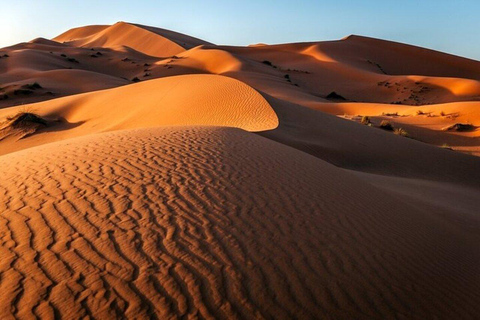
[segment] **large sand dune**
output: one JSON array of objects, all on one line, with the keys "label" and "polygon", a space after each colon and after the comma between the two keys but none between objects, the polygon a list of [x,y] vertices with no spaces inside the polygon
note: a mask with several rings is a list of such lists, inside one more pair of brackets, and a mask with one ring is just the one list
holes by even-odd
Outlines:
[{"label": "large sand dune", "polygon": [[151,56],[160,57],[167,57],[172,56],[194,46],[207,43],[201,40],[177,33],[157,28],[147,27],[123,22],[119,22],[111,26],[95,26],[91,27],[86,30],[77,28],[68,31],[56,37],[53,40],[66,43],[74,46],[89,47],[109,47],[126,46]]},{"label": "large sand dune", "polygon": [[[98,25],[74,28],[51,40],[41,38],[0,49],[0,319],[58,318],[207,319],[476,319],[480,313],[480,250],[480,140],[480,62],[409,45],[353,35],[337,41],[247,46],[219,46],[176,32],[138,24],[120,22],[113,25]],[[397,133],[378,128],[382,120],[390,121]],[[370,125],[360,124],[362,116],[369,116]]]},{"label": "large sand dune", "polygon": [[0,184],[2,212],[0,226],[3,236],[1,299],[2,318],[40,316],[84,317],[107,318],[121,315],[144,318],[155,313],[159,319],[187,316],[205,318],[295,318],[350,317],[370,319],[397,316],[408,318],[443,317],[474,317],[478,312],[478,233],[463,232],[439,219],[410,201],[404,202],[314,157],[237,129],[181,127],[174,129],[154,129],[103,134],[34,148],[1,157],[1,175],[6,178]]},{"label": "large sand dune", "polygon": [[162,126],[191,125],[207,125],[236,127],[251,131],[271,130],[278,126],[277,116],[266,100],[257,92],[247,85],[237,80],[217,75],[182,75],[184,76],[168,77],[112,89],[60,98],[50,101],[0,110],[0,118],[4,118],[27,109],[36,112],[46,118],[58,121],[39,131],[36,135],[22,139],[17,135],[0,141],[0,154],[6,153],[37,145],[93,133],[123,129]]}]

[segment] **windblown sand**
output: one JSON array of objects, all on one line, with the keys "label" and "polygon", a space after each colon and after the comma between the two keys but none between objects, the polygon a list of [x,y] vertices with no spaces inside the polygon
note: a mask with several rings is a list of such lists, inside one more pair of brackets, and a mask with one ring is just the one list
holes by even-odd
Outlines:
[{"label": "windblown sand", "polygon": [[[114,25],[75,28],[51,40],[40,38],[0,50],[0,122],[22,112],[36,113],[46,125],[18,128],[0,138],[0,319],[123,319],[474,319],[480,316],[480,166],[479,149],[480,62],[402,44],[352,35],[339,41],[239,47],[217,46],[202,40],[163,29],[121,22]],[[376,127],[385,119],[409,132],[409,138]],[[443,130],[459,122],[472,125],[466,132]],[[372,126],[359,124],[362,115],[371,117]]]}]

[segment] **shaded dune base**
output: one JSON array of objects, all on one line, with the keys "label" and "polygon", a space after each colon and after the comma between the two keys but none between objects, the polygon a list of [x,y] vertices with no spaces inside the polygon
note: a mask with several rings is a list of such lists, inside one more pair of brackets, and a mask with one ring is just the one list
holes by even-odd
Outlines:
[{"label": "shaded dune base", "polygon": [[0,318],[56,317],[133,318],[296,318],[474,318],[480,311],[478,235],[459,230],[412,203],[408,204],[319,159],[242,130],[225,128],[175,127],[104,133],[29,149],[0,157],[0,229],[1,239]]}]

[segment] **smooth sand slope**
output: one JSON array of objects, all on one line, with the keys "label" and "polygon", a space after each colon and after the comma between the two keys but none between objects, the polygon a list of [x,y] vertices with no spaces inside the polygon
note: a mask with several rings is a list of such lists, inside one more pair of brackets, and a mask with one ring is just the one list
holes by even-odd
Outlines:
[{"label": "smooth sand slope", "polygon": [[[415,139],[476,155],[480,154],[480,148],[477,137],[480,124],[477,109],[480,98],[480,62],[414,46],[360,36],[350,36],[338,41],[333,41],[240,47],[216,46],[202,40],[166,30],[137,24],[120,22],[110,26],[87,26],[70,30],[52,40],[39,39],[0,50],[0,57],[7,53],[8,58],[0,58],[0,107],[19,105],[128,84],[132,82],[176,75],[206,73],[221,74],[238,79],[271,96],[306,107],[350,118],[359,115],[378,117],[385,113],[404,115],[403,119],[381,118],[376,122],[386,119],[408,129]],[[443,132],[443,128],[464,122],[473,125],[475,129],[468,132]],[[37,81],[42,87],[26,93],[14,93],[23,90]],[[433,117],[426,119],[417,119],[416,112],[426,112]],[[85,71],[80,78],[77,70]]]},{"label": "smooth sand slope", "polygon": [[278,126],[277,116],[266,100],[257,92],[246,84],[231,78],[215,75],[186,75],[159,79],[107,90],[61,98],[27,106],[22,106],[0,110],[0,118],[5,118],[27,109],[31,110],[52,121],[47,128],[42,128],[33,136],[25,138],[18,134],[4,138],[0,129],[0,154],[6,153],[37,145],[93,133],[123,129],[162,126],[189,125],[209,125],[235,127],[251,131],[271,130]]},{"label": "smooth sand slope", "polygon": [[99,47],[114,48],[120,46],[125,46],[148,55],[158,57],[166,57],[174,55],[194,46],[208,43],[201,40],[177,33],[166,30],[138,25],[123,22],[119,22],[111,26],[93,26],[85,30],[82,28],[76,28],[68,31],[56,37],[53,40],[75,46],[84,47]]},{"label": "smooth sand slope", "polygon": [[296,150],[237,129],[179,127],[107,133],[34,148],[0,157],[1,175],[6,178],[0,183],[1,205],[0,229],[3,235],[0,287],[2,318],[30,316],[76,318],[80,317],[109,318],[122,315],[132,318],[173,318],[186,316],[198,318],[365,318],[474,318],[479,311],[478,233],[469,233],[434,217],[413,202],[404,202],[323,161]]}]

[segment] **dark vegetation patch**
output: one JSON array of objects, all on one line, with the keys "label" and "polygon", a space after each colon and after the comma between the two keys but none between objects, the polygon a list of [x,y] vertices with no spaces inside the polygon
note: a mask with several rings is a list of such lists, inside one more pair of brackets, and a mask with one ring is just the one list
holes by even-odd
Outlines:
[{"label": "dark vegetation patch", "polygon": [[33,93],[33,90],[25,89],[17,89],[13,91],[13,94],[16,95],[29,95]]},{"label": "dark vegetation patch", "polygon": [[387,131],[393,131],[394,129],[393,125],[390,122],[386,120],[382,120],[382,122],[380,124],[379,128],[380,128]]},{"label": "dark vegetation patch", "polygon": [[445,131],[465,132],[474,131],[476,128],[477,127],[471,124],[457,123],[456,123],[443,129]]},{"label": "dark vegetation patch", "polygon": [[9,136],[18,136],[20,139],[35,133],[39,129],[47,127],[49,123],[47,120],[36,114],[31,112],[19,112],[14,115],[7,117],[6,120],[0,123],[0,140],[2,140]]},{"label": "dark vegetation patch", "polygon": [[26,84],[21,87],[22,89],[26,89],[31,90],[42,89],[43,87],[37,82],[32,83],[34,84]]},{"label": "dark vegetation patch", "polygon": [[394,131],[393,129],[394,134],[399,135],[405,137],[410,137],[410,136],[407,131],[402,128],[394,128]]},{"label": "dark vegetation patch", "polygon": [[361,120],[361,124],[366,125],[367,125],[371,126],[371,122],[370,117],[366,116],[363,116]]}]

